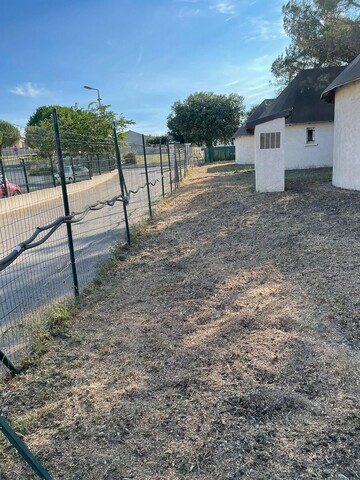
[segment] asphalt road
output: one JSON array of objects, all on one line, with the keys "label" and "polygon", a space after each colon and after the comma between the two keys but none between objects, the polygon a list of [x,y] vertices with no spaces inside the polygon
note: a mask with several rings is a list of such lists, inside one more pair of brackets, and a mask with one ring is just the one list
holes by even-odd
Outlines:
[{"label": "asphalt road", "polygon": [[[0,348],[11,355],[19,345],[26,343],[35,317],[42,315],[49,305],[73,294],[73,283],[69,256],[66,226],[62,225],[50,239],[40,246],[25,252],[9,267],[0,273]],[[112,207],[106,206],[101,210],[90,212],[81,222],[72,225],[77,272],[81,290],[93,278],[99,261],[106,259],[113,245],[118,241],[125,242],[125,227],[122,202],[118,202]],[[0,258],[9,253],[16,245],[30,236],[37,226],[44,225],[63,215],[62,199],[45,201],[47,190],[42,190],[42,203],[35,203],[5,216],[0,216]],[[110,179],[99,186],[69,196],[70,209],[77,212],[82,211],[89,205],[99,200],[109,199],[120,194],[118,175],[116,171]],[[142,188],[136,195],[132,195],[128,210],[130,224],[134,224],[149,213],[147,193],[147,188]],[[134,189],[145,184],[146,180],[143,168],[125,168],[125,178],[128,189]],[[162,196],[160,167],[152,165],[149,169],[149,180],[157,184],[150,189],[154,205]],[[164,180],[166,193],[170,191],[168,170]]]}]

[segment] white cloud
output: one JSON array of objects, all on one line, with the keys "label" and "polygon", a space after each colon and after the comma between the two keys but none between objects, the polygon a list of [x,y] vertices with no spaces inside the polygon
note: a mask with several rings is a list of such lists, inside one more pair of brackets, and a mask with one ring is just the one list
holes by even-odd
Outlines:
[{"label": "white cloud", "polygon": [[267,20],[257,17],[250,17],[249,20],[250,23],[253,27],[253,34],[246,39],[249,41],[257,39],[266,40],[264,41],[274,40],[287,36],[283,28],[283,23],[281,18],[275,21],[271,21]]},{"label": "white cloud", "polygon": [[44,93],[44,89],[40,88],[38,88],[30,82],[27,82],[22,85],[19,85],[15,87],[16,88],[10,90],[10,92],[16,95],[27,97],[35,98]]},{"label": "white cloud", "polygon": [[213,11],[214,10],[219,13],[229,15],[235,15],[236,13],[236,3],[232,1],[228,0],[219,0],[214,4],[210,7]]},{"label": "white cloud", "polygon": [[245,102],[247,106],[253,103],[261,102],[265,98],[274,97],[274,87],[268,84],[271,78],[271,64],[275,55],[269,54],[256,57],[246,62],[238,63],[226,63],[219,65],[218,74],[212,80],[213,84],[209,90],[213,90],[217,93],[237,93],[245,97]]}]

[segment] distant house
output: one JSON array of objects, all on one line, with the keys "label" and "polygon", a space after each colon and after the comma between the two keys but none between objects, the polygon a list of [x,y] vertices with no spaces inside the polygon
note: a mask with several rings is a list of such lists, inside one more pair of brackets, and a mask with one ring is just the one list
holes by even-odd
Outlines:
[{"label": "distant house", "polygon": [[[141,150],[143,146],[142,138],[142,134],[131,130],[128,130],[125,134],[125,146],[126,146],[133,149],[134,150]],[[145,135],[145,143],[146,145],[146,140],[147,138]]]},{"label": "distant house", "polygon": [[333,184],[338,187],[357,190],[360,190],[360,55],[358,55],[353,62],[348,65],[327,87],[322,93],[321,98],[331,104],[335,103],[334,149],[333,150]]},{"label": "distant house", "polygon": [[254,164],[255,162],[254,136],[254,132],[246,130],[246,124],[255,120],[259,118],[266,110],[274,100],[272,99],[265,99],[252,113],[246,120],[244,124],[236,131],[233,137],[234,142],[235,146],[235,162],[242,165],[249,164]]},{"label": "distant house", "polygon": [[125,132],[126,137],[125,140],[127,144],[132,145],[142,145],[142,134],[131,130],[127,130],[129,131]]},{"label": "distant house", "polygon": [[[246,124],[247,131],[254,132],[255,166],[256,171],[257,191],[281,191],[284,184],[284,171],[280,174],[281,169],[280,164],[284,164],[284,169],[300,169],[318,167],[332,166],[332,159],[334,127],[334,109],[332,105],[321,101],[320,96],[325,87],[331,82],[343,71],[344,67],[329,67],[325,68],[307,69],[300,72],[275,100],[271,104],[259,118]],[[281,162],[277,163],[276,157]]]}]

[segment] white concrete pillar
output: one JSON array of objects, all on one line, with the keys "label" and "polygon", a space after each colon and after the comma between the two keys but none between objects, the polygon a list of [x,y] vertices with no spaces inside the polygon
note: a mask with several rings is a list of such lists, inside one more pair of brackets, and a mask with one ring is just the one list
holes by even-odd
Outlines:
[{"label": "white concrete pillar", "polygon": [[360,81],[358,81],[344,86],[337,89],[335,93],[335,117],[334,140],[333,177],[332,182],[334,186],[349,189],[360,190]]},{"label": "white concrete pillar", "polygon": [[284,149],[285,127],[285,118],[277,118],[277,119],[255,126],[255,170],[256,192],[280,192],[285,190],[285,166]]}]

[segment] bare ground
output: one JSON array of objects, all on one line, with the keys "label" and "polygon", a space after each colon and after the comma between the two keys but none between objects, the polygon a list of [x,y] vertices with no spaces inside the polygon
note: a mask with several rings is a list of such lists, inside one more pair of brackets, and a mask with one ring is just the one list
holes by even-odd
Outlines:
[{"label": "bare ground", "polygon": [[[139,480],[208,479],[360,479],[359,362],[360,192],[342,191],[331,186],[328,169],[288,173],[286,194],[254,194],[253,172],[235,165],[200,166],[142,234],[128,258],[109,271],[107,277],[81,301],[81,307],[67,338],[57,339],[38,365],[2,386],[0,394],[2,412],[57,479],[135,479]],[[0,441],[0,479],[9,480],[34,478],[5,441]]]}]

